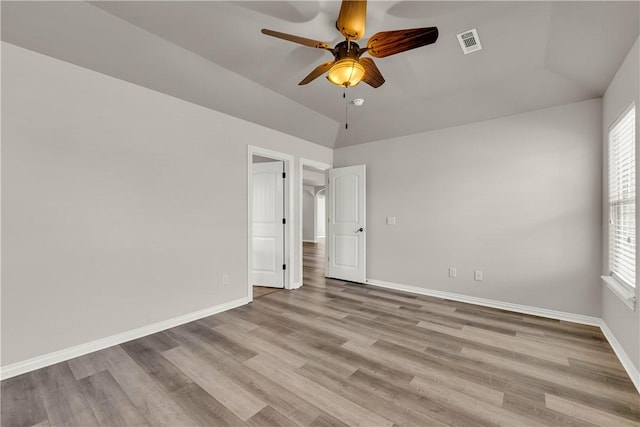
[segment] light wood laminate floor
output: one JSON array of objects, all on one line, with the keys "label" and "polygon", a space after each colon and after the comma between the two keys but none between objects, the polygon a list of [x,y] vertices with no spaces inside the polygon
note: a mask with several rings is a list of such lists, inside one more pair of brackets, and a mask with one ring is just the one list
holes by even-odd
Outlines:
[{"label": "light wood laminate floor", "polygon": [[254,286],[253,289],[253,297],[254,299],[262,297],[266,295],[268,295],[274,292],[278,292],[284,289],[280,288],[278,288],[259,286]]},{"label": "light wood laminate floor", "polygon": [[256,298],[252,304],[10,379],[2,381],[1,412],[3,426],[93,425],[206,426],[389,426],[393,425],[432,426],[638,426],[640,421],[639,395],[598,328],[337,281],[323,278],[322,246],[304,243],[304,285],[300,290],[271,292]]}]

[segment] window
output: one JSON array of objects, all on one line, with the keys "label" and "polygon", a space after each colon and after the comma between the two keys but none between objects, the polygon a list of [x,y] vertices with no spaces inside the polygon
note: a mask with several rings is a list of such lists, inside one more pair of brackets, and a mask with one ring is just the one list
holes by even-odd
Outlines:
[{"label": "window", "polygon": [[631,104],[609,129],[609,156],[608,160],[609,178],[609,271],[611,278],[627,287],[635,288],[636,272],[636,237],[635,210],[636,203],[635,178],[635,105]]}]

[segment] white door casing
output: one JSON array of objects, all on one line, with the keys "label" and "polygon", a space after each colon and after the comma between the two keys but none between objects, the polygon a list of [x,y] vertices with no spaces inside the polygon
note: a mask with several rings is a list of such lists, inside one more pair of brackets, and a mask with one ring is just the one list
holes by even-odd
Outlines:
[{"label": "white door casing", "polygon": [[328,261],[326,275],[329,277],[361,283],[365,283],[366,279],[366,165],[358,165],[349,167],[330,169],[328,176],[328,184],[326,189],[327,199],[327,231],[326,244]]},{"label": "white door casing", "polygon": [[266,163],[253,163],[252,168],[252,258],[251,278],[254,285],[283,288],[284,284],[284,226],[283,222],[284,214],[284,191],[283,162],[277,161]]}]

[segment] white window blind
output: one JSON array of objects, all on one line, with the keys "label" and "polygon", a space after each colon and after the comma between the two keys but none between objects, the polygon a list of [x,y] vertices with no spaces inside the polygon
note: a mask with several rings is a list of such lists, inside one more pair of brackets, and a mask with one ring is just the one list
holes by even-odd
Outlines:
[{"label": "white window blind", "polygon": [[635,185],[635,107],[633,103],[609,129],[609,202],[610,206],[609,223],[609,266],[611,276],[621,282],[635,288],[636,270],[635,266],[636,262]]}]

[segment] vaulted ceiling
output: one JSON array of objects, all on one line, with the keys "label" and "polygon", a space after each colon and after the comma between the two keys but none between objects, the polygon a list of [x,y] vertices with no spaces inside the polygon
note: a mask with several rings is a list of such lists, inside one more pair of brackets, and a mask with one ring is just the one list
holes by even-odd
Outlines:
[{"label": "vaulted ceiling", "polygon": [[[2,3],[2,40],[39,52],[330,147],[340,147],[490,119],[601,96],[639,34],[640,3],[607,1],[505,2],[369,1],[366,37],[383,30],[437,26],[441,34],[435,44],[375,61],[387,82],[377,90],[363,83],[347,90],[347,102],[355,98],[366,99],[362,108],[348,104],[349,129],[345,129],[345,102],[342,89],[320,78],[303,87],[297,83],[318,64],[333,59],[329,53],[261,35],[261,27],[321,40],[333,45],[342,40],[334,25],[341,3],[334,1],[248,1],[228,2],[212,1],[6,2]],[[464,56],[455,35],[476,27],[484,50]]]}]

